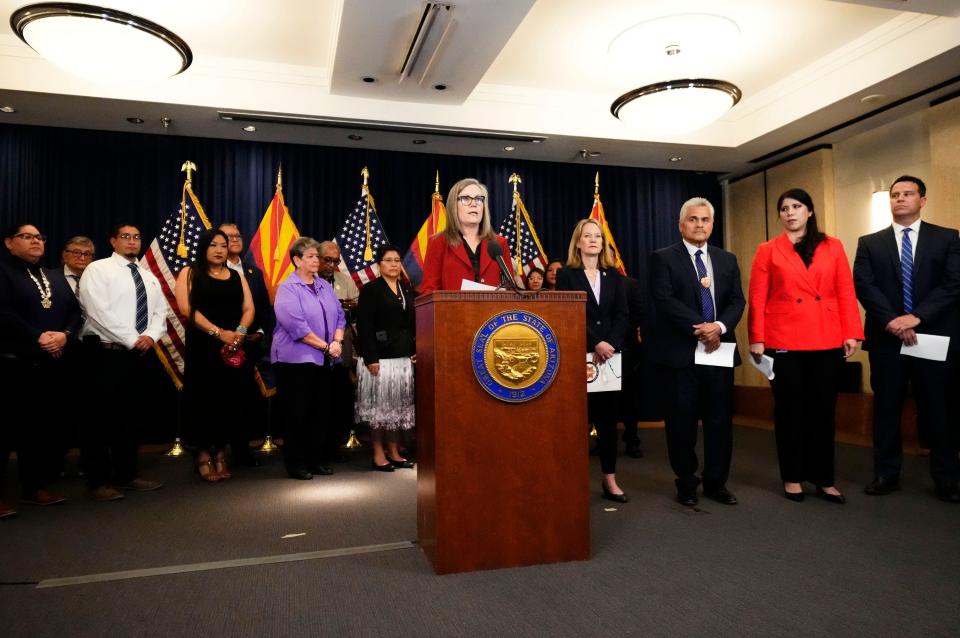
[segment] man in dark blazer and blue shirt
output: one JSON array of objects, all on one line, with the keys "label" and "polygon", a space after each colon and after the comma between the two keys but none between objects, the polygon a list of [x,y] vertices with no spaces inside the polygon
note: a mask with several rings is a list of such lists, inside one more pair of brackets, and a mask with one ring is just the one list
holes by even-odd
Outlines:
[{"label": "man in dark blazer and blue shirt", "polygon": [[[651,261],[651,290],[657,314],[655,333],[651,341],[657,348],[656,358],[664,374],[666,398],[666,436],[670,462],[676,476],[677,501],[686,506],[697,505],[698,467],[696,448],[698,417],[702,416],[704,436],[703,490],[705,497],[733,506],[738,500],[726,487],[732,452],[733,368],[694,364],[695,352],[700,342],[708,353],[718,349],[721,342],[736,343],[735,330],[745,308],[738,263],[735,255],[706,243],[713,230],[714,208],[707,199],[696,197],[683,203],[678,224],[683,241],[654,252]],[[739,353],[735,351],[734,364],[740,365]]]},{"label": "man in dark blazer and blue shirt", "polygon": [[[858,299],[866,312],[864,350],[868,350],[871,369],[871,384],[874,394],[874,480],[864,488],[867,495],[885,495],[898,490],[902,459],[900,416],[908,382],[913,386],[920,428],[931,440],[930,468],[938,498],[947,502],[960,503],[957,417],[947,408],[960,346],[960,237],[957,230],[921,221],[921,211],[926,202],[926,186],[919,178],[906,175],[895,180],[890,189],[890,201],[893,223],[883,230],[860,238],[854,264],[853,275]],[[902,346],[916,345],[918,333],[950,337],[947,360],[942,362],[899,354]]]}]

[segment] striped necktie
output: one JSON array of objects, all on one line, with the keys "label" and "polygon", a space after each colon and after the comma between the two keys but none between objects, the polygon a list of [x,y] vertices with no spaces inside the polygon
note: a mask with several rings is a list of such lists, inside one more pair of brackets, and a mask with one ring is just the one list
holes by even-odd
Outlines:
[{"label": "striped necktie", "polygon": [[135,286],[136,294],[136,330],[141,335],[146,329],[148,325],[147,293],[141,276],[135,263],[127,264],[131,271]]},{"label": "striped necktie", "polygon": [[80,277],[77,275],[71,274],[67,275],[74,280],[73,291],[75,295],[79,299],[79,285]]},{"label": "striped necktie", "polygon": [[913,251],[912,242],[910,238],[910,228],[904,228],[902,237],[901,258],[901,269],[903,289],[903,306],[905,313],[911,313],[913,308],[913,288],[912,284],[913,266]]}]

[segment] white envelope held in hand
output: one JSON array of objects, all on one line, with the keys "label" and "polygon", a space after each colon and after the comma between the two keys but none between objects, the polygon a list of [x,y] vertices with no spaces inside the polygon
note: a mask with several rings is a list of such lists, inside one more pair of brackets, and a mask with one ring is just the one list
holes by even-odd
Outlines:
[{"label": "white envelope held in hand", "polygon": [[946,361],[950,342],[950,337],[937,335],[916,333],[917,342],[914,346],[901,345],[900,354],[914,357],[937,361]]},{"label": "white envelope held in hand", "polygon": [[758,364],[751,354],[748,359],[751,364],[755,368],[769,380],[773,380],[775,378],[774,369],[774,359],[766,355],[761,355],[761,360]]},{"label": "white envelope held in hand", "polygon": [[736,344],[724,342],[720,343],[719,348],[710,353],[706,353],[704,342],[698,342],[695,354],[695,365],[705,365],[734,368],[734,354],[736,350]]}]

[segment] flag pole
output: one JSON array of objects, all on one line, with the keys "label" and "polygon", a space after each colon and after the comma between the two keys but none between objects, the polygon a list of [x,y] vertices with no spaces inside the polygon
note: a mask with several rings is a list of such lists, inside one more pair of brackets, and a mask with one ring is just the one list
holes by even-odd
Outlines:
[{"label": "flag pole", "polygon": [[515,235],[514,259],[515,275],[522,275],[521,243],[520,222],[520,208],[518,186],[522,181],[520,177],[517,173],[512,173],[508,180],[513,186],[513,200],[515,215],[515,224],[516,228]]},{"label": "flag pole", "polygon": [[371,245],[370,241],[371,237],[370,226],[370,198],[368,182],[370,173],[366,166],[360,171],[363,178],[362,195],[366,195],[367,203],[365,219],[366,243],[364,251],[364,262],[372,261],[373,257]]},{"label": "flag pole", "polygon": [[[274,214],[274,218],[276,226],[272,235],[276,238],[280,238],[281,226],[283,221],[282,216],[278,214]],[[278,171],[274,201],[276,201],[276,193],[282,193],[282,162],[278,167]],[[278,240],[275,249],[273,259],[276,262],[280,262],[282,258],[279,241]]]}]

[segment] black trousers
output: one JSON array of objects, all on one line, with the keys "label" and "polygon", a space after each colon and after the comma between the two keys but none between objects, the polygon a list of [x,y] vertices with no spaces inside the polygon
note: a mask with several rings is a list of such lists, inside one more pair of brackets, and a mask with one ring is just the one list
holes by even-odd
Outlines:
[{"label": "black trousers", "polygon": [[331,417],[330,396],[331,368],[308,363],[275,363],[275,368],[278,394],[284,422],[284,460],[287,470],[291,472],[309,470],[322,462],[326,453],[327,433]]},{"label": "black trousers", "polygon": [[111,350],[103,348],[96,339],[85,341],[85,356],[90,365],[87,377],[88,385],[87,395],[90,405],[83,440],[82,455],[88,488],[92,490],[107,484],[123,485],[139,477],[139,444],[145,416],[150,408],[146,403],[147,395],[143,387],[149,366],[149,357],[155,356],[151,350],[144,353],[134,350]]},{"label": "black trousers", "polygon": [[594,425],[597,431],[597,449],[603,474],[614,474],[616,470],[617,448],[617,431],[616,427],[620,404],[620,392],[600,392],[588,393],[588,413],[589,419]]},{"label": "black trousers", "polygon": [[16,450],[21,493],[29,495],[46,486],[51,476],[51,470],[61,449],[59,433],[64,423],[69,402],[64,394],[67,359],[36,359],[0,356],[0,400],[5,412],[0,430],[0,499],[2,499],[10,454]]},{"label": "black trousers", "polygon": [[733,368],[697,365],[680,368],[661,367],[666,397],[665,431],[670,463],[675,474],[678,491],[687,492],[695,491],[701,480],[696,476],[699,465],[696,450],[699,418],[703,421],[704,458],[702,474],[705,489],[718,489],[724,487],[729,475],[732,453]]},{"label": "black trousers", "polygon": [[835,409],[841,369],[844,359],[842,349],[780,352],[770,349],[765,352],[774,359],[774,378],[771,382],[774,398],[774,424],[781,481],[795,483],[810,481],[821,487],[834,486],[835,430]]},{"label": "black trousers", "polygon": [[871,367],[871,384],[874,394],[874,420],[873,424],[875,476],[889,478],[898,477],[902,467],[901,411],[909,382],[912,386],[918,412],[919,430],[926,436],[930,451],[930,469],[934,482],[938,485],[956,483],[960,477],[960,461],[958,457],[958,423],[955,409],[951,415],[947,407],[958,387],[954,383],[957,365],[952,352],[946,362],[931,361],[892,353],[881,353],[870,351],[869,356]]}]

